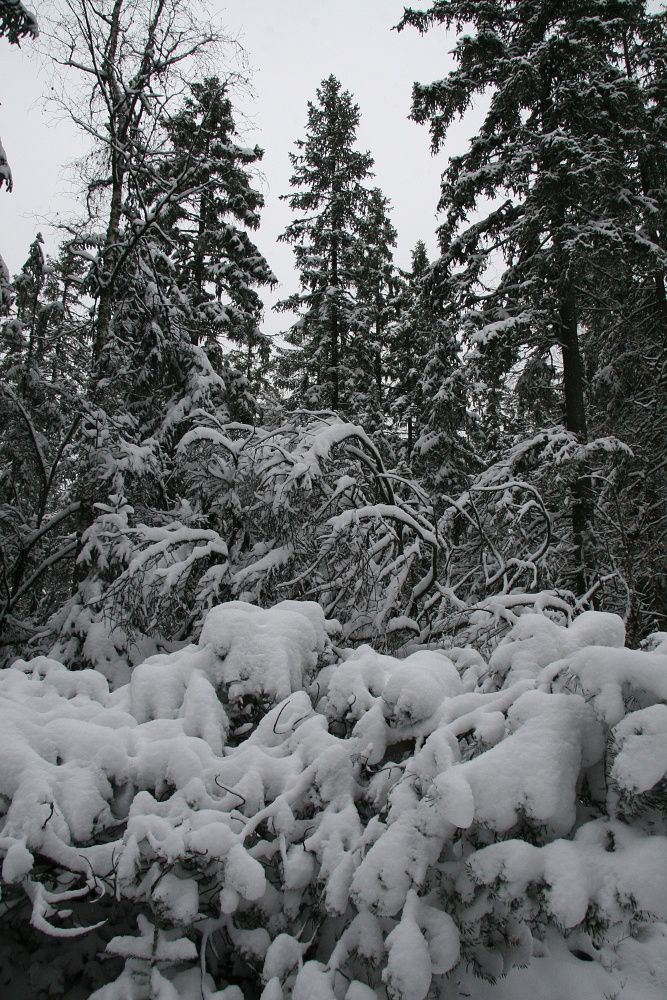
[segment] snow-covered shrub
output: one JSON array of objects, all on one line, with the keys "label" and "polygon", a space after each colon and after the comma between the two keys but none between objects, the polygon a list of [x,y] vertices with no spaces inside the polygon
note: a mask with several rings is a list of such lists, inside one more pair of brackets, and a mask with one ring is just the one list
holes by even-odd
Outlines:
[{"label": "snow-covered shrub", "polygon": [[[477,619],[492,600],[491,620],[497,625],[498,598],[516,613],[501,616],[506,627],[533,600],[572,615],[573,595],[555,590],[558,573],[551,573],[552,545],[558,542],[551,513],[546,509],[538,488],[521,477],[521,462],[530,448],[518,449],[477,478],[460,497],[439,497],[437,510],[418,483],[387,471],[375,445],[362,428],[326,412],[295,411],[278,427],[258,429],[236,424],[221,424],[203,413],[194,415],[200,421],[181,441],[180,452],[190,495],[195,487],[202,499],[201,525],[216,530],[227,543],[228,565],[216,577],[217,597],[249,599],[264,604],[286,597],[317,599],[327,614],[341,620],[345,639],[357,643],[368,641],[391,652],[411,642],[421,643],[456,635]],[[572,438],[564,433],[549,439],[553,453],[566,453]],[[206,600],[213,602],[216,588],[207,589]],[[526,601],[525,589],[541,594]],[[541,455],[547,465],[554,455]],[[194,597],[196,608],[206,604]]]},{"label": "snow-covered shrub", "polygon": [[222,422],[204,410],[192,414],[193,426],[180,442],[177,473],[186,499],[161,516],[154,510],[135,510],[121,494],[110,495],[109,504],[96,503],[97,517],[85,534],[79,564],[89,567],[90,584],[60,617],[58,644],[45,652],[90,666],[137,663],[137,649],[145,656],[147,635],[163,645],[198,634],[205,612],[221,600],[238,599],[267,606],[287,598],[316,598],[329,616],[341,620],[344,637],[356,641],[385,637],[389,649],[421,629],[411,616],[419,614],[435,581],[436,549],[443,545],[429,521],[425,498],[414,484],[388,476],[377,449],[364,430],[331,414],[296,413],[274,429]]},{"label": "snow-covered shrub", "polygon": [[[439,585],[449,599],[441,603],[437,620],[431,623],[432,637],[455,634],[481,602],[522,591],[555,593],[578,607],[597,606],[621,615],[627,626],[629,641],[633,644],[657,628],[664,617],[662,520],[655,511],[662,511],[664,494],[655,470],[639,465],[628,445],[614,436],[600,436],[584,444],[560,425],[519,438],[469,481],[468,488],[456,496],[435,495],[437,537],[444,540],[438,575]],[[583,541],[582,559],[573,554],[572,506],[575,487],[583,474],[590,477],[592,513]]]},{"label": "snow-covered shrub", "polygon": [[[143,495],[141,485],[161,453],[157,440],[135,448],[100,424],[95,431],[108,445],[102,465],[117,472],[109,481],[108,502],[94,504],[96,516],[83,535],[77,561],[78,590],[36,639],[36,650],[77,665],[98,668],[127,681],[130,667],[148,655],[197,637],[207,610],[221,601],[238,599],[265,607],[285,599],[313,599],[342,624],[342,638],[349,643],[371,642],[388,653],[434,642],[475,645],[487,655],[523,612],[548,607],[563,622],[587,601],[568,590],[569,549],[563,538],[563,513],[548,509],[541,496],[554,494],[549,482],[575,461],[577,443],[561,429],[522,443],[475,479],[459,497],[440,497],[436,510],[418,483],[387,472],[376,446],[363,429],[327,412],[295,411],[271,428],[225,422],[210,410],[193,409],[170,472],[171,488],[180,498],[166,510],[156,509],[157,496]],[[611,582],[599,580],[591,590],[606,597]],[[140,500],[130,503],[123,491],[127,485]],[[68,535],[69,552],[77,541]]]},{"label": "snow-covered shrub", "polygon": [[[2,861],[0,984],[3,1000],[61,997],[71,1000],[308,1000],[423,1000],[428,996],[555,1000],[577,981],[580,996],[658,997],[667,950],[667,839],[664,834],[667,760],[667,645],[659,635],[650,651],[625,650],[622,621],[614,616],[588,611],[566,626],[537,611],[521,614],[487,661],[473,648],[421,649],[400,660],[366,646],[336,653],[331,644],[332,626],[315,603],[286,601],[266,611],[237,601],[210,610],[196,645],[146,659],[113,691],[100,671],[72,671],[46,656],[18,662],[0,675],[0,855]],[[554,993],[531,989],[537,974],[553,979]]]},{"label": "snow-covered shrub", "polygon": [[416,497],[410,483],[397,483],[386,471],[377,448],[363,429],[332,414],[296,411],[275,428],[261,429],[237,426],[198,426],[184,436],[179,449],[189,468],[189,475],[202,492],[210,523],[227,538],[230,551],[230,571],[227,585],[233,597],[250,596],[263,604],[284,597],[315,597],[328,614],[342,620],[345,635],[357,639],[382,634],[386,622],[409,603],[412,588],[422,579],[432,560],[433,532],[422,517],[423,497],[416,515],[411,510]]}]

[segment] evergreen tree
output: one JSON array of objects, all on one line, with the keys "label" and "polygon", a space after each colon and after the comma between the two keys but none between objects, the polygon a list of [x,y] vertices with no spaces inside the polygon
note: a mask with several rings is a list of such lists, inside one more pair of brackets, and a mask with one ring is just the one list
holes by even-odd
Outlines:
[{"label": "evergreen tree", "polygon": [[21,39],[27,36],[36,37],[38,33],[38,28],[35,16],[18,0],[4,0],[0,6],[0,38],[6,36],[11,44],[20,44]]},{"label": "evergreen tree", "polygon": [[369,192],[363,214],[358,222],[359,257],[355,277],[355,307],[351,322],[349,351],[351,392],[350,410],[354,419],[362,423],[368,431],[381,431],[386,418],[386,378],[388,329],[396,314],[397,277],[393,262],[393,255],[397,234],[389,216],[389,201],[377,187]]},{"label": "evergreen tree", "polygon": [[431,269],[424,241],[419,241],[413,250],[411,271],[404,276],[400,312],[392,330],[390,371],[392,376],[391,407],[393,418],[404,434],[406,458],[412,470],[421,476],[431,490],[436,504],[439,492],[453,493],[462,487],[470,461],[470,430],[466,404],[466,388],[455,329],[445,313],[438,297],[432,295],[429,279]]},{"label": "evergreen tree", "polygon": [[[265,347],[258,327],[261,309],[256,287],[273,278],[247,232],[256,227],[262,200],[250,183],[249,169],[259,156],[259,150],[245,150],[236,142],[231,107],[225,88],[212,78],[193,85],[193,60],[216,43],[215,33],[196,22],[193,11],[169,0],[156,5],[116,0],[93,7],[88,0],[76,0],[56,29],[63,63],[92,84],[85,111],[71,107],[73,117],[96,141],[87,166],[86,217],[68,227],[75,234],[57,265],[46,265],[36,242],[15,294],[19,315],[10,316],[22,371],[27,357],[54,400],[69,376],[68,361],[74,336],[83,347],[82,384],[63,411],[75,410],[70,427],[56,424],[48,442],[41,437],[42,409],[4,394],[3,411],[11,408],[27,446],[37,497],[37,520],[18,528],[11,565],[0,578],[7,601],[0,617],[21,610],[32,621],[39,582],[56,557],[60,564],[44,589],[44,606],[62,608],[51,624],[62,636],[73,662],[85,661],[89,634],[112,636],[115,620],[106,621],[106,596],[115,576],[147,539],[159,539],[155,558],[167,565],[196,537],[203,514],[194,500],[180,500],[188,481],[175,473],[175,444],[187,421],[202,412],[224,420],[234,413],[254,418],[249,379],[229,366],[221,340],[239,342],[251,377],[256,378],[255,354]],[[147,621],[143,598],[138,598],[108,652],[138,627],[160,634],[164,621]],[[207,569],[198,559],[218,560],[224,544],[207,542],[187,565]],[[44,546],[61,532],[64,545],[44,559]],[[78,312],[79,290],[87,296],[84,314]],[[28,539],[30,559],[26,561],[22,537]],[[22,583],[12,578],[19,564]]]},{"label": "evergreen tree", "polygon": [[68,450],[79,428],[88,353],[81,336],[87,310],[71,287],[80,268],[65,249],[57,262],[44,257],[42,236],[38,235],[30,247],[27,260],[10,287],[8,314],[0,327],[0,499],[0,630],[7,645],[14,641],[24,642],[69,594],[71,561],[75,546],[73,530],[78,507],[71,494],[71,485],[76,477],[77,452]]},{"label": "evergreen tree", "polygon": [[[455,51],[458,67],[437,84],[415,86],[413,117],[430,124],[433,146],[439,149],[450,124],[466,111],[477,94],[490,92],[490,104],[481,128],[464,155],[453,158],[444,178],[441,205],[448,215],[440,233],[443,257],[435,271],[441,296],[492,373],[518,371],[531,357],[545,364],[554,345],[560,351],[562,421],[575,440],[584,445],[589,436],[585,375],[581,339],[585,309],[598,288],[599,272],[610,260],[627,261],[648,273],[664,269],[664,250],[642,236],[642,224],[654,208],[641,180],[641,158],[646,136],[646,100],[637,81],[628,75],[625,54],[628,39],[652,33],[654,22],[643,3],[587,2],[496,1],[479,5],[457,0],[437,0],[427,12],[407,10],[401,26],[413,24],[425,32],[432,23],[463,28]],[[593,511],[592,483],[585,462],[573,474],[571,506],[575,585],[583,593],[590,583],[590,554],[586,552]],[[481,208],[481,198],[501,199],[478,221],[470,222],[471,213]],[[502,260],[501,279],[494,280],[490,271]]]},{"label": "evergreen tree", "polygon": [[145,166],[146,188],[130,192],[141,210],[160,219],[160,225],[143,236],[128,256],[119,285],[114,323],[125,330],[115,372],[125,372],[128,411],[136,417],[143,437],[155,435],[163,446],[172,439],[190,412],[211,408],[245,420],[255,420],[257,391],[268,360],[269,342],[260,329],[262,306],[257,287],[276,281],[266,261],[251,239],[248,231],[258,227],[263,198],[251,185],[250,167],[261,158],[262,150],[238,146],[231,102],[225,85],[214,77],[190,84],[188,96],[175,114],[164,119],[164,150],[161,158]]},{"label": "evergreen tree", "polygon": [[425,345],[421,362],[418,366],[416,393],[419,427],[416,436],[413,468],[430,486],[434,503],[438,508],[440,492],[454,496],[464,488],[468,474],[477,466],[473,449],[478,428],[468,409],[470,371],[461,363],[461,349],[451,317],[444,315],[441,304],[431,296],[425,274],[419,281],[416,306],[416,339]]},{"label": "evergreen tree", "polygon": [[389,397],[389,409],[394,422],[405,436],[405,455],[409,462],[421,423],[424,402],[420,392],[420,373],[429,342],[429,327],[431,316],[423,307],[422,287],[429,265],[426,247],[423,241],[418,241],[412,253],[412,266],[410,272],[403,274],[398,297],[397,318],[391,329],[389,364],[390,384]]},{"label": "evergreen tree", "polygon": [[187,311],[185,319],[192,344],[204,346],[214,366],[219,369],[223,366],[221,352],[223,338],[235,346],[229,359],[256,391],[259,377],[266,368],[270,346],[260,327],[262,304],[257,288],[277,281],[265,259],[250,238],[248,231],[257,229],[264,196],[252,186],[250,170],[261,158],[264,152],[258,147],[239,146],[230,98],[225,84],[214,76],[198,83],[194,83],[181,111],[167,122],[167,132],[172,148],[165,174],[167,179],[178,178],[187,163],[192,195],[171,206],[169,237],[173,248],[171,254],[177,284]]},{"label": "evergreen tree", "polygon": [[39,232],[30,247],[28,257],[15,281],[17,318],[27,338],[27,348],[25,362],[25,366],[28,371],[34,364],[38,365],[44,350],[44,317],[41,305],[41,295],[45,280],[45,261],[43,249],[43,237]]},{"label": "evergreen tree", "polygon": [[373,161],[370,154],[354,149],[360,111],[349,92],[342,89],[340,82],[332,75],[322,82],[317,91],[317,103],[308,102],[307,138],[296,141],[297,152],[289,155],[294,171],[291,181],[294,192],[284,197],[299,216],[288,226],[281,239],[292,244],[302,289],[279,304],[279,308],[298,312],[298,318],[285,337],[290,347],[282,351],[279,365],[280,382],[291,392],[294,403],[313,409],[332,409],[347,413],[350,408],[350,339],[355,309],[355,289],[362,250],[358,229],[369,196],[363,183],[369,175]]}]

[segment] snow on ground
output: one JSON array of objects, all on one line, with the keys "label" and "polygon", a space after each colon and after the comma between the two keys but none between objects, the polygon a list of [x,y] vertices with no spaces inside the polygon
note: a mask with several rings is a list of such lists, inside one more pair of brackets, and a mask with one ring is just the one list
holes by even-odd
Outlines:
[{"label": "snow on ground", "polygon": [[623,622],[611,615],[587,611],[566,627],[535,611],[520,615],[487,661],[475,649],[419,650],[400,660],[363,647],[336,655],[330,643],[331,626],[316,603],[286,601],[266,611],[237,601],[210,610],[197,645],[146,659],[116,691],[95,669],[73,672],[46,656],[18,662],[0,675],[0,989],[3,1000],[65,996],[69,1000],[284,1000],[472,998],[476,1000],[658,1000],[667,985],[667,651],[660,635],[640,651],[624,649]]}]

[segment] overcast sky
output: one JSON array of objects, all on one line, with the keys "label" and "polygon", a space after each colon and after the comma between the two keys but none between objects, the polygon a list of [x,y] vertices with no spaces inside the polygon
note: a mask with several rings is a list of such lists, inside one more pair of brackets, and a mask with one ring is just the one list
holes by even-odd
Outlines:
[{"label": "overcast sky", "polygon": [[[408,120],[413,81],[428,82],[443,77],[452,66],[452,41],[440,27],[421,37],[413,28],[400,33],[390,30],[402,17],[403,3],[392,0],[230,0],[212,3],[213,16],[244,45],[250,65],[254,99],[243,99],[243,111],[253,128],[244,138],[265,148],[262,188],[267,203],[257,241],[281,283],[274,295],[266,296],[267,305],[297,289],[290,248],[276,241],[291,217],[290,209],[278,196],[289,191],[290,163],[287,155],[294,147],[294,140],[304,135],[308,100],[313,100],[319,82],[333,72],[360,105],[359,146],[370,150],[375,160],[375,180],[393,204],[392,220],[398,231],[397,264],[407,268],[414,243],[421,238],[434,253],[439,179],[449,155],[460,150],[474,119],[455,131],[445,149],[436,157],[430,155],[428,129]],[[68,121],[58,120],[39,100],[49,88],[49,71],[27,40],[20,51],[0,41],[0,132],[14,176],[14,192],[0,192],[0,250],[12,274],[26,259],[28,246],[38,229],[44,233],[47,252],[56,251],[57,237],[47,220],[71,212],[74,184],[65,166],[84,150],[81,139]],[[285,326],[285,317],[272,315],[268,308],[265,327],[272,333]]]}]

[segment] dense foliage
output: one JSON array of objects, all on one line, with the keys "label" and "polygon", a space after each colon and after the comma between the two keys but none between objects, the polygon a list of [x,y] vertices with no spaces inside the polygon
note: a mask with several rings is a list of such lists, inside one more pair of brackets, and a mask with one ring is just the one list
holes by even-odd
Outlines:
[{"label": "dense foliage", "polygon": [[[0,262],[0,987],[9,1000],[241,1000],[400,1000],[445,996],[498,1000],[536,995],[533,976],[555,977],[562,995],[576,995],[585,961],[591,996],[654,1000],[664,966],[665,858],[667,559],[666,14],[639,0],[433,1],[427,10],[406,10],[399,29],[443,25],[456,37],[454,70],[436,82],[415,84],[413,114],[441,149],[450,126],[481,97],[487,109],[481,128],[443,174],[438,258],[417,242],[408,272],[395,266],[391,204],[372,182],[373,157],[356,146],[361,110],[335,75],[321,81],[291,159],[290,223],[281,238],[293,246],[299,288],[277,306],[293,318],[275,351],[263,327],[262,290],[277,280],[254,240],[264,202],[255,175],[263,150],[243,145],[235,124],[235,76],[223,73],[225,42],[194,5],[172,0],[66,0],[49,30],[48,47],[64,73],[61,104],[88,139],[79,217],[64,223],[62,243],[51,256],[38,232],[14,278]],[[36,37],[36,21],[18,2],[0,3],[0,44]],[[11,192],[11,172],[0,144],[0,187]],[[615,962],[631,970],[619,987]]]},{"label": "dense foliage", "polygon": [[[59,56],[71,72],[95,83],[85,116],[69,109],[91,140],[85,216],[73,222],[56,259],[47,258],[39,235],[19,275],[5,286],[2,331],[2,629],[7,661],[28,641],[44,652],[57,640],[75,662],[91,662],[85,651],[87,628],[103,628],[121,655],[150,634],[153,645],[195,636],[202,608],[247,591],[264,603],[286,596],[317,597],[344,622],[349,636],[394,646],[417,634],[424,642],[491,595],[528,587],[568,592],[576,605],[620,612],[637,640],[665,617],[665,358],[663,154],[664,19],[639,4],[593,4],[588,18],[566,5],[436,3],[426,12],[407,11],[401,27],[467,24],[456,49],[458,65],[442,82],[415,86],[414,117],[430,124],[435,148],[477,94],[491,92],[486,120],[467,152],[453,160],[442,184],[441,258],[431,263],[419,243],[408,274],[392,263],[396,235],[386,197],[369,183],[373,157],[355,148],[360,109],[333,75],[321,83],[293,158],[292,222],[282,238],[293,244],[301,288],[280,305],[297,316],[274,360],[261,325],[261,287],[276,280],[251,239],[263,203],[250,174],[262,151],[237,142],[232,104],[233,82],[211,74],[209,56],[221,42],[213,30],[167,0],[156,8],[116,0],[105,14],[79,0],[55,32]],[[386,632],[394,618],[406,626]]]},{"label": "dense foliage", "polygon": [[[414,85],[413,116],[429,124],[434,150],[441,147],[449,127],[482,94],[490,101],[483,123],[464,154],[453,158],[445,175],[440,206],[446,217],[440,231],[442,256],[433,270],[432,284],[459,339],[467,345],[470,369],[485,419],[503,435],[493,443],[505,447],[508,438],[561,423],[582,448],[570,456],[568,490],[558,498],[572,511],[570,583],[580,594],[601,586],[600,600],[614,603],[626,590],[626,615],[639,633],[656,608],[664,615],[664,507],[657,498],[666,494],[664,438],[648,430],[647,414],[664,427],[666,300],[664,101],[666,43],[665,16],[642,2],[493,2],[473,5],[465,0],[436,0],[427,11],[407,10],[401,26],[415,25],[424,32],[434,23],[457,29],[456,70],[431,85]],[[635,460],[609,464],[590,461],[587,442],[615,435],[631,447]],[[629,367],[646,373],[650,366],[653,405],[639,402],[624,373]],[[622,522],[633,522],[637,507],[651,514],[625,531]],[[648,554],[646,545],[659,553],[657,564]],[[533,460],[542,465],[543,457],[535,447]]]}]

